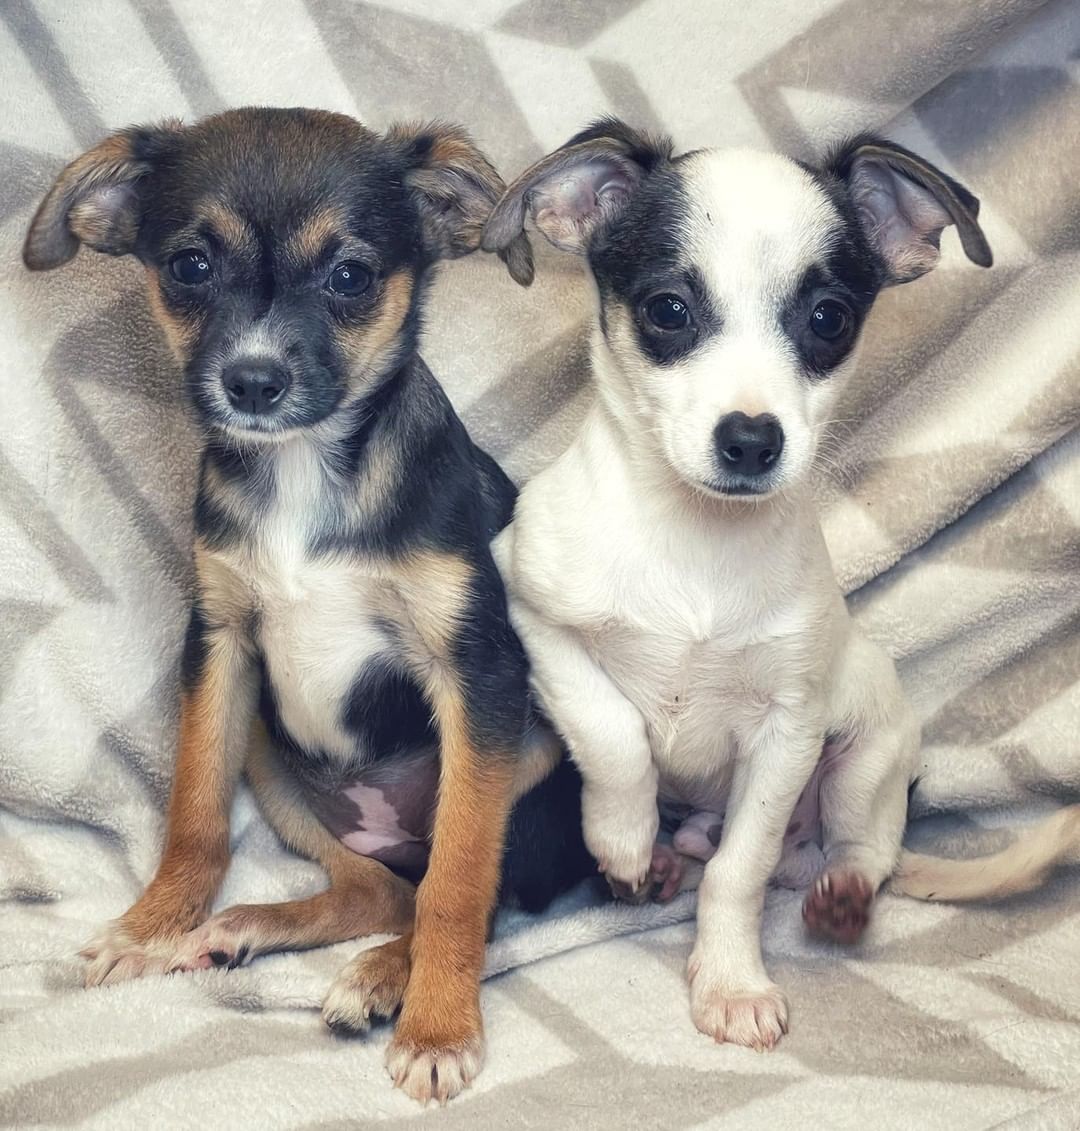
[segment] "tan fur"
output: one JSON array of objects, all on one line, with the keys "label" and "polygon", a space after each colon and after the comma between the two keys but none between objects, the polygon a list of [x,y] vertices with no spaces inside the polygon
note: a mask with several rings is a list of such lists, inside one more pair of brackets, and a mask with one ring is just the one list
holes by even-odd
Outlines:
[{"label": "tan fur", "polygon": [[[463,129],[443,123],[420,124],[414,123],[394,126],[387,133],[388,142],[408,145],[424,138],[430,139],[430,146],[423,163],[408,173],[407,182],[425,201],[437,204],[435,215],[427,218],[431,235],[442,244],[442,253],[453,257],[466,254],[479,248],[484,225],[505,187],[501,178]],[[453,213],[453,224],[448,226],[445,222],[448,213]],[[461,191],[463,182],[469,186],[467,191]]]},{"label": "tan fur", "polygon": [[336,979],[324,1002],[323,1017],[328,1026],[336,1031],[357,1032],[366,1028],[372,1016],[391,1017],[400,1006],[408,985],[411,968],[412,931],[408,930],[396,939],[361,952],[345,966]]},{"label": "tan fur", "polygon": [[894,891],[919,899],[940,902],[964,902],[974,900],[996,900],[1035,889],[1043,884],[1055,867],[1065,863],[1080,863],[1080,804],[1065,808],[1020,833],[1014,842],[1002,851],[985,857],[969,859],[948,859],[903,852],[890,885]]},{"label": "tan fur", "polygon": [[258,244],[255,233],[248,222],[225,203],[211,198],[203,202],[197,210],[200,219],[211,227],[222,243],[232,250],[257,252]]},{"label": "tan fur", "polygon": [[187,931],[205,916],[226,869],[229,857],[228,824],[231,801],[241,765],[256,689],[250,658],[232,631],[222,629],[210,634],[210,645],[201,679],[182,700],[179,745],[170,801],[164,852],[156,874],[141,898],[122,919],[123,926],[134,939],[142,943]]},{"label": "tan fur", "polygon": [[562,745],[556,734],[546,726],[538,725],[528,737],[521,755],[515,762],[515,774],[513,796],[514,803],[546,779],[558,764],[563,755]]},{"label": "tan fur", "polygon": [[391,562],[388,567],[389,576],[402,599],[408,616],[430,658],[444,664],[451,660],[450,652],[468,602],[473,567],[461,558],[451,554],[434,551],[421,551]]},{"label": "tan fur", "polygon": [[194,560],[204,614],[211,627],[228,627],[239,633],[246,633],[249,619],[253,610],[251,590],[242,576],[201,542],[197,542],[194,549]]},{"label": "tan fur", "polygon": [[[32,270],[50,269],[68,261],[77,251],[80,242],[117,253],[131,250],[136,233],[136,221],[133,215],[122,210],[111,215],[86,198],[97,188],[112,185],[120,188],[134,181],[147,170],[133,158],[130,131],[119,131],[104,139],[66,167],[39,206],[30,225],[23,249],[24,263]],[[177,130],[178,122],[168,121],[158,127],[163,130]]]},{"label": "tan fur", "polygon": [[348,218],[340,209],[333,207],[326,207],[313,212],[288,238],[285,243],[285,254],[298,264],[307,264],[317,259],[329,241],[336,236],[340,236],[348,232]]},{"label": "tan fur", "polygon": [[493,751],[478,752],[471,737],[461,696],[448,686],[434,700],[441,739],[442,758],[439,802],[435,816],[432,849],[427,874],[418,888],[415,931],[411,951],[412,971],[394,1041],[395,1048],[415,1052],[470,1048],[479,1040],[482,1032],[478,992],[489,920],[496,898],[505,828],[511,804],[514,771],[512,758]]},{"label": "tan fur", "polygon": [[388,277],[383,284],[376,311],[372,318],[359,325],[343,324],[337,331],[338,340],[350,359],[354,387],[362,391],[371,374],[380,370],[390,349],[394,346],[410,307],[414,279],[411,270],[401,269]]},{"label": "tan fur", "polygon": [[157,270],[151,264],[145,267],[148,301],[153,317],[162,330],[173,355],[179,363],[184,364],[190,356],[199,332],[199,323],[196,317],[181,317],[169,309],[162,294],[160,281]]}]

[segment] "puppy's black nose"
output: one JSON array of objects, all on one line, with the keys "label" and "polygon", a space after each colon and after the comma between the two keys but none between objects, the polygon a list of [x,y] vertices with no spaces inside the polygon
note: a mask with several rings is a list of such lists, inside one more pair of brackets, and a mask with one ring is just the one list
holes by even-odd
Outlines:
[{"label": "puppy's black nose", "polygon": [[233,407],[246,413],[259,414],[271,412],[282,401],[289,384],[289,377],[285,369],[273,362],[256,360],[234,362],[223,371],[222,380],[228,400]]},{"label": "puppy's black nose", "polygon": [[721,468],[729,472],[746,476],[758,476],[766,474],[778,464],[784,442],[783,431],[777,418],[770,414],[761,414],[752,418],[741,412],[734,412],[722,417],[714,432],[715,442]]}]

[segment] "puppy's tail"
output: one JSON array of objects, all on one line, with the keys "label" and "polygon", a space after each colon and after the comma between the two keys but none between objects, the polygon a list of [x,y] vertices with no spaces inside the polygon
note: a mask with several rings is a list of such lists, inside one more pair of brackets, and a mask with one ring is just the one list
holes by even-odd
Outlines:
[{"label": "puppy's tail", "polygon": [[1054,868],[1061,864],[1080,863],[1080,804],[1065,808],[1021,832],[1012,844],[998,853],[976,859],[956,860],[903,852],[890,885],[894,892],[929,901],[958,902],[977,900],[995,900],[1034,889],[1044,883]]}]

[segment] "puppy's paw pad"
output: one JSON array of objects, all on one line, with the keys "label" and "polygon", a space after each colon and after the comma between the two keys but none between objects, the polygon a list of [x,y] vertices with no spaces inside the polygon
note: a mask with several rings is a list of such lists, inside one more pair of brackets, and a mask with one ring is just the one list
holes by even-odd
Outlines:
[{"label": "puppy's paw pad", "polygon": [[372,1018],[391,1018],[399,1008],[409,979],[410,967],[408,955],[389,943],[361,953],[344,968],[330,988],[324,1001],[322,1015],[327,1026],[335,1032],[348,1035],[364,1032],[369,1026]]},{"label": "puppy's paw pad", "polygon": [[650,887],[645,882],[637,886],[622,881],[609,874],[604,875],[613,897],[618,901],[634,905],[641,905],[648,901],[650,893]]},{"label": "puppy's paw pad", "polygon": [[731,992],[719,987],[702,986],[698,981],[691,986],[691,1006],[694,1022],[699,1031],[721,1043],[730,1043],[762,1051],[771,1050],[788,1030],[788,1010],[785,997],[778,987],[772,986],[759,992]]},{"label": "puppy's paw pad", "polygon": [[845,944],[856,943],[868,925],[875,892],[871,884],[862,873],[848,869],[838,869],[825,872],[817,878],[804,899],[802,914],[809,933],[817,937]]},{"label": "puppy's paw pad", "polygon": [[648,886],[653,900],[662,903],[669,902],[680,890],[687,867],[687,859],[671,845],[658,843],[654,845],[648,881]]},{"label": "puppy's paw pad", "polygon": [[483,1065],[484,1045],[482,1036],[477,1035],[459,1046],[427,1048],[397,1037],[390,1044],[386,1058],[387,1069],[395,1085],[416,1101],[424,1105],[434,1100],[443,1105],[470,1085]]},{"label": "puppy's paw pad", "polygon": [[249,938],[250,932],[245,929],[243,917],[235,909],[213,917],[181,937],[167,967],[170,972],[188,972],[219,967],[233,969],[245,964],[253,957]]}]

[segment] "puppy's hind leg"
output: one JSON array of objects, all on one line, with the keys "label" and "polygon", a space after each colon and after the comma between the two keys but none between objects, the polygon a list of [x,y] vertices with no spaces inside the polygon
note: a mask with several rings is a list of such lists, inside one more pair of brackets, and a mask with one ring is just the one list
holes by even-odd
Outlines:
[{"label": "puppy's hind leg", "polygon": [[412,927],[413,887],[379,862],[352,852],[336,839],[309,808],[299,786],[263,735],[249,752],[245,770],[263,812],[272,827],[290,848],[322,864],[331,880],[328,889],[310,898],[275,904],[236,905],[217,914],[181,938],[169,965],[171,970],[191,970],[220,966],[235,967],[270,952],[312,948],[375,933],[402,933]]},{"label": "puppy's hind leg", "polygon": [[803,904],[802,914],[810,934],[842,943],[855,943],[867,928],[876,892],[892,873],[899,855],[906,819],[911,756],[918,743],[918,727],[905,705],[903,716],[888,729],[846,743],[842,741],[831,751],[827,745],[820,775],[820,815],[823,839],[824,866],[811,885]]}]

